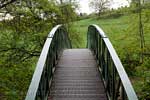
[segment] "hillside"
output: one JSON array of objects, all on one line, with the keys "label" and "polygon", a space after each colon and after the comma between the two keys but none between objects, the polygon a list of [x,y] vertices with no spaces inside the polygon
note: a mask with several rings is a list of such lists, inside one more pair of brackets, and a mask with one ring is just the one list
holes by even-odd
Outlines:
[{"label": "hillside", "polygon": [[[144,88],[148,86],[146,85],[142,85],[145,84],[143,80],[145,80],[143,79],[149,80],[148,76],[150,75],[150,71],[145,72],[146,69],[148,68],[150,61],[149,57],[145,56],[145,61],[143,64],[139,63],[139,51],[140,47],[139,36],[138,32],[137,33],[133,31],[137,31],[136,29],[133,29],[130,27],[135,23],[131,23],[131,21],[134,15],[129,15],[127,16],[123,16],[118,18],[112,19],[101,19],[91,18],[78,21],[74,22],[73,27],[80,36],[83,42],[78,46],[81,48],[85,48],[86,46],[87,41],[86,37],[88,26],[91,24],[96,24],[101,27],[106,34],[109,38],[117,52],[126,70],[132,81],[132,83],[137,93],[140,98],[144,98],[141,96],[145,95],[146,92],[144,91],[149,91]],[[145,36],[145,44],[146,42],[145,48],[149,47],[150,41],[150,34],[146,33],[148,34],[144,34]],[[146,24],[149,26],[150,24]],[[134,26],[132,27],[134,28]],[[144,73],[146,74],[143,74]]]}]

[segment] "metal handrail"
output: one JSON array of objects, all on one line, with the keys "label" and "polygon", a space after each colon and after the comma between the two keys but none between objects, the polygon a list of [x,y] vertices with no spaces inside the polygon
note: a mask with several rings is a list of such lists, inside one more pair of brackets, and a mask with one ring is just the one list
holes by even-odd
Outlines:
[{"label": "metal handrail", "polygon": [[53,71],[55,65],[57,60],[63,49],[67,48],[71,48],[71,44],[69,38],[65,29],[63,26],[64,25],[57,25],[57,26],[53,28],[49,34],[42,50],[41,54],[37,63],[37,65],[35,71],[33,75],[32,80],[29,87],[25,100],[43,100],[47,98],[51,82]]},{"label": "metal handrail", "polygon": [[125,71],[123,66],[117,54],[110,41],[101,28],[100,28],[96,25],[90,25],[88,29],[87,38],[88,39],[87,46],[89,48],[93,51],[96,56],[98,64],[99,64],[99,68],[103,76],[104,83],[108,97],[111,100],[117,100],[119,99],[124,100],[128,99],[131,100],[138,100],[138,99],[134,90],[128,77],[126,72]]}]

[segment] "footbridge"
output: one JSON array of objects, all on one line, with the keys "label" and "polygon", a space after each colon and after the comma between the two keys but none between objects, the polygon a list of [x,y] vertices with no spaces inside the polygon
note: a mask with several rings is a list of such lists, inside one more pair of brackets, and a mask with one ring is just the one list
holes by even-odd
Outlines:
[{"label": "footbridge", "polygon": [[118,56],[109,39],[106,35],[101,28],[96,25],[91,25],[88,27],[87,38],[87,48],[83,49],[73,49],[67,32],[63,25],[58,25],[52,29],[47,38],[40,56],[34,73],[27,93],[25,100],[138,100],[134,90],[130,81]]}]

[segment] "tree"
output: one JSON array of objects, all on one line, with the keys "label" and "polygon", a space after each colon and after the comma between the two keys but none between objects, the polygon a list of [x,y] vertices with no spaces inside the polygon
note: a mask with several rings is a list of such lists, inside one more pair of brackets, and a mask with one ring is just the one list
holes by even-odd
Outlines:
[{"label": "tree", "polygon": [[[0,21],[0,75],[0,84],[4,84],[0,86],[0,99],[5,100],[5,99],[14,100],[23,100],[25,96],[36,64],[38,58],[49,31],[51,30],[51,28],[58,24],[64,24],[69,23],[74,20],[73,17],[69,17],[75,14],[74,12],[75,12],[71,5],[63,6],[58,5],[55,0],[16,0],[16,2],[14,2],[8,3],[11,1],[15,1],[13,0],[1,0],[0,3],[1,7],[0,12],[6,15],[8,14],[13,18],[9,20],[4,20]],[[68,13],[67,17],[66,17],[65,13]],[[63,8],[64,10],[61,9]]]},{"label": "tree", "polygon": [[0,3],[0,9],[5,7],[10,4],[16,2],[18,0],[1,0]]},{"label": "tree", "polygon": [[100,17],[101,13],[105,11],[110,5],[110,0],[91,0],[89,4],[90,6],[90,7],[94,8],[97,13],[98,11],[98,13]]},{"label": "tree", "polygon": [[139,29],[140,43],[141,53],[141,57],[140,57],[142,64],[143,62],[144,57],[143,59],[144,50],[145,41],[144,38],[144,33],[142,19],[142,14],[140,13],[142,13],[141,0],[139,0]]}]

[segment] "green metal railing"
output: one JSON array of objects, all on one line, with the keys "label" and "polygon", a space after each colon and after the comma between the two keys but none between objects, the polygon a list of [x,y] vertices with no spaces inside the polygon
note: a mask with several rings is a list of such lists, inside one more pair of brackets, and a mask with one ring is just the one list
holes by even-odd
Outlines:
[{"label": "green metal railing", "polygon": [[60,55],[63,50],[63,49],[67,48],[71,48],[71,44],[67,33],[65,29],[62,25],[57,25],[57,26],[53,28],[51,32],[49,34],[45,43],[39,59],[34,73],[33,76],[31,83],[29,87],[27,95],[25,100],[43,100],[47,99],[48,94],[51,83],[53,72],[55,68],[56,63]]},{"label": "green metal railing", "polygon": [[119,58],[117,54],[110,41],[103,31],[96,25],[90,25],[88,29],[87,38],[88,40],[87,47],[93,51],[96,57],[97,61],[98,62],[100,71],[102,74],[104,82],[104,84],[109,100],[138,100],[138,99],[133,88],[129,79]]}]

